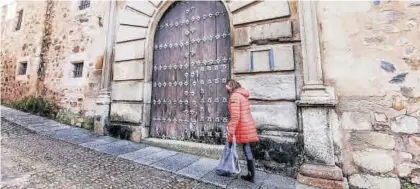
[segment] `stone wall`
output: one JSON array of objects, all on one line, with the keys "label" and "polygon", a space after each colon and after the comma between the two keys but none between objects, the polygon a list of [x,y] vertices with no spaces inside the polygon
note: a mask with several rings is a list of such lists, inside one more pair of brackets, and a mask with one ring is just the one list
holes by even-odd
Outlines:
[{"label": "stone wall", "polygon": [[[104,15],[108,13],[108,3],[104,1],[91,1],[90,8],[79,10],[77,1],[59,1],[54,3],[54,17],[51,24],[52,28],[51,42],[49,50],[45,59],[45,76],[44,83],[46,90],[46,96],[53,99],[58,102],[64,111],[63,114],[74,116],[92,116],[95,108],[95,99],[99,93],[102,67],[103,55],[105,48],[106,31]],[[82,77],[73,77],[74,63],[78,63],[83,62],[83,70]],[[70,122],[75,123],[82,122],[82,120],[74,120]]]},{"label": "stone wall", "polygon": [[337,2],[319,1],[318,6],[318,13],[320,25],[324,75],[326,84],[335,87],[339,102],[331,119],[332,126],[338,125],[333,128],[336,152],[336,164],[342,167],[344,175],[348,178],[350,187],[361,188],[382,188],[390,189],[403,187],[404,183],[420,184],[420,92],[420,53],[418,44],[420,44],[420,1],[375,1],[353,2]]},{"label": "stone wall", "polygon": [[[251,93],[252,113],[257,123],[258,131],[262,141],[255,149],[257,158],[261,166],[278,171],[286,171],[292,175],[294,170],[288,169],[295,165],[300,149],[300,129],[298,119],[298,109],[295,102],[299,97],[300,89],[302,85],[301,72],[301,58],[299,24],[297,9],[297,2],[277,1],[269,1],[265,2],[257,1],[232,1],[226,3],[226,7],[229,12],[231,24],[232,47],[232,78],[239,80]],[[112,123],[108,130],[115,126],[121,129],[125,127],[124,132],[131,129],[133,134],[129,138],[138,140],[148,136],[151,92],[151,80],[153,61],[153,38],[155,30],[160,18],[172,2],[161,1],[129,1],[117,4],[119,9],[117,18],[119,26],[116,32],[115,59],[113,67],[111,118]]]},{"label": "stone wall", "polygon": [[[8,102],[20,99],[26,96],[35,95],[36,93],[37,73],[40,60],[41,46],[42,39],[44,28],[44,24],[46,9],[46,1],[28,1],[24,3],[20,1],[18,1],[6,6],[1,7],[1,62],[2,60],[1,79],[2,84],[1,91],[2,102]],[[22,75],[17,74],[21,63],[25,62],[27,63],[27,69],[26,74]],[[20,11],[23,10],[23,17],[20,29],[16,30],[18,19],[18,11]]]},{"label": "stone wall", "polygon": [[[18,100],[25,96],[41,95],[48,99],[55,101],[61,107],[59,118],[73,124],[79,125],[83,121],[83,117],[92,115],[95,108],[95,99],[98,93],[101,76],[103,54],[105,49],[106,33],[104,15],[108,13],[108,2],[102,1],[91,1],[90,8],[79,10],[77,1],[53,1],[51,9],[48,14],[51,18],[46,26],[45,20],[47,1],[19,1],[15,3],[2,8],[2,67],[2,101],[8,102]],[[82,78],[73,78],[73,63],[84,62]],[[16,12],[23,9],[23,25],[19,31],[14,31],[17,20]],[[28,70],[26,75],[17,75],[18,64],[23,61],[28,61]],[[41,52],[44,56],[43,73],[44,77],[37,82]],[[45,41],[49,47],[41,50],[44,31],[49,35]]]}]

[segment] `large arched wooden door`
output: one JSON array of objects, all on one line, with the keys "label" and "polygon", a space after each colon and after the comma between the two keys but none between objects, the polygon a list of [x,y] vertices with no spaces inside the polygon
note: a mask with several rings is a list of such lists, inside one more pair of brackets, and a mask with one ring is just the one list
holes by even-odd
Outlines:
[{"label": "large arched wooden door", "polygon": [[227,101],[228,97],[225,87],[227,81],[230,76],[230,34],[228,14],[223,4],[218,1],[186,1],[173,3],[159,22],[157,31],[155,35],[154,48],[153,79],[151,119],[151,137],[212,143],[221,143],[224,128],[228,121]]}]

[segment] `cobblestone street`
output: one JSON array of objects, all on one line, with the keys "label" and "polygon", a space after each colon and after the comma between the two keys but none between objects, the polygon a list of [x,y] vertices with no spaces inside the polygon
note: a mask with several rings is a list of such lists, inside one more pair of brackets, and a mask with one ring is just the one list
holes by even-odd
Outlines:
[{"label": "cobblestone street", "polygon": [[75,188],[150,188],[215,188],[213,187],[187,178],[134,163],[128,160],[112,156],[75,145],[45,136],[39,135],[20,126],[2,119],[1,130],[1,183],[4,188],[64,188],[68,189]]}]

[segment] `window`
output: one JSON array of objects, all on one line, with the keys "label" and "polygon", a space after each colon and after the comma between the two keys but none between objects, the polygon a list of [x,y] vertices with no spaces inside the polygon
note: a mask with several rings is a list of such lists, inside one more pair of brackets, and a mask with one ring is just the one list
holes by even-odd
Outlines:
[{"label": "window", "polygon": [[77,63],[73,63],[74,68],[73,69],[73,77],[75,78],[82,77],[83,73],[83,67],[84,63],[83,62],[79,62]]},{"label": "window", "polygon": [[18,75],[26,75],[27,67],[27,62],[21,62],[19,66]]},{"label": "window", "polygon": [[82,0],[80,1],[79,10],[83,10],[90,7],[90,0]]},{"label": "window", "polygon": [[22,21],[23,14],[23,10],[20,10],[18,13],[18,18],[15,30],[17,31],[20,30]]}]

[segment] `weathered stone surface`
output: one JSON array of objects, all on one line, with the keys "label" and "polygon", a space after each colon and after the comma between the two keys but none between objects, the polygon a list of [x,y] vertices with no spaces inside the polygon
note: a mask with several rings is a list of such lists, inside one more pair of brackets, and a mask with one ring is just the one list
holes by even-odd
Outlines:
[{"label": "weathered stone surface", "polygon": [[139,59],[144,58],[144,56],[145,40],[136,40],[138,41],[133,41],[122,43],[116,44],[115,47],[115,61],[131,60],[135,59]]},{"label": "weathered stone surface", "polygon": [[249,45],[251,43],[250,36],[250,27],[245,27],[241,28],[236,28],[235,30],[234,41],[234,45],[235,47]]},{"label": "weathered stone surface", "polygon": [[407,7],[413,8],[418,7],[420,7],[420,1],[418,0],[408,0],[406,3]]},{"label": "weathered stone surface", "polygon": [[140,123],[142,120],[142,114],[143,106],[144,105],[140,104],[118,103],[114,102],[111,105],[111,114],[110,119],[113,121],[122,121],[127,122]]},{"label": "weathered stone surface", "polygon": [[400,189],[401,185],[399,179],[397,178],[385,177],[375,176],[363,174],[356,174],[349,177],[349,186],[364,189],[374,189],[372,188],[379,189]]},{"label": "weathered stone surface", "polygon": [[343,183],[342,181],[326,180],[328,179],[315,178],[309,177],[299,174],[298,174],[297,178],[298,182],[308,185],[322,188],[329,189],[343,189]]},{"label": "weathered stone surface", "polygon": [[118,100],[137,101],[142,101],[143,99],[143,83],[138,81],[120,81],[118,82],[113,82],[112,85],[112,99],[114,100]]},{"label": "weathered stone surface", "polygon": [[171,156],[175,155],[178,152],[166,150],[163,150],[158,152],[145,155],[133,161],[146,165],[149,165],[156,162]]},{"label": "weathered stone surface", "polygon": [[[295,187],[297,184],[296,180],[293,179],[289,177],[286,177],[278,175],[274,175],[270,174],[272,175],[266,175],[268,176],[264,178],[265,180],[264,182],[259,189],[276,189],[291,188],[295,188]],[[310,188],[305,188],[307,189],[312,189]],[[258,177],[259,176],[255,177],[258,178]],[[300,188],[303,189],[305,189],[304,188]],[[258,172],[257,173],[258,175]]]},{"label": "weathered stone surface", "polygon": [[[278,171],[282,170],[284,174],[291,175],[296,174],[291,172],[290,173],[284,170],[284,164],[292,164],[296,161],[296,157],[298,156],[301,143],[300,145],[298,142],[298,137],[297,133],[291,133],[289,134],[285,134],[281,136],[273,136],[259,135],[260,139],[260,142],[255,144],[252,146],[253,154],[254,158],[272,170]],[[243,155],[240,149],[240,158],[246,159]]]},{"label": "weathered stone surface", "polygon": [[297,108],[294,102],[282,102],[281,104],[271,105],[251,105],[251,111],[256,123],[258,129],[265,130],[274,130],[293,131],[297,129],[297,123],[296,119],[297,113]]},{"label": "weathered stone surface", "polygon": [[407,151],[415,155],[420,155],[420,137],[415,136],[411,136],[410,138],[409,136],[407,147]]},{"label": "weathered stone surface", "polygon": [[124,24],[128,25],[137,26],[148,27],[150,17],[147,16],[140,13],[138,13],[133,10],[129,10],[125,9],[120,12],[119,18],[120,24]]},{"label": "weathered stone surface", "polygon": [[281,71],[294,70],[294,56],[293,47],[290,45],[267,45],[265,46],[261,46],[257,48],[254,48],[242,50],[235,50],[234,55],[235,59],[234,68],[235,73],[263,72],[272,71]]},{"label": "weathered stone surface", "polygon": [[127,61],[115,63],[113,65],[113,80],[116,81],[123,80],[127,80],[144,79],[144,61],[142,60],[135,60],[133,61]]},{"label": "weathered stone surface", "polygon": [[343,179],[343,175],[342,171],[339,167],[333,166],[311,165],[313,164],[305,164],[300,167],[299,171],[302,175],[315,178],[319,178],[323,179],[332,180],[342,181]]},{"label": "weathered stone surface", "polygon": [[404,12],[396,10],[385,10],[372,14],[374,15],[371,15],[372,18],[379,23],[393,23],[391,22],[396,21],[403,20],[407,16]]},{"label": "weathered stone surface", "polygon": [[333,142],[331,130],[330,131],[328,120],[328,109],[316,108],[302,108],[302,120],[304,140],[304,144],[305,154],[308,159],[308,163],[320,163],[328,165],[335,165],[333,146]]},{"label": "weathered stone surface", "polygon": [[161,0],[149,0],[153,5],[158,6],[161,2]]},{"label": "weathered stone surface", "polygon": [[126,5],[132,8],[149,16],[153,16],[153,14],[155,10],[155,6],[151,3],[147,1],[129,0],[131,1],[127,1]]},{"label": "weathered stone surface", "polygon": [[199,179],[211,171],[215,169],[218,163],[218,161],[216,160],[204,158],[200,158],[197,162],[194,163],[189,166],[182,169],[177,172],[179,174],[187,176],[191,178],[198,179]]},{"label": "weathered stone surface", "polygon": [[353,159],[355,164],[365,169],[375,173],[385,173],[393,170],[394,166],[394,161],[391,155],[390,155],[385,151],[378,150],[372,149],[368,149],[364,151],[353,152]]},{"label": "weathered stone surface", "polygon": [[150,146],[136,151],[123,154],[119,155],[118,157],[119,157],[130,160],[135,160],[142,157],[147,155],[156,153],[162,151],[163,149]]},{"label": "weathered stone surface", "polygon": [[344,112],[342,116],[342,124],[344,129],[351,130],[371,130],[372,128],[372,126],[369,120],[370,120],[370,115],[368,114],[363,113],[359,112]]},{"label": "weathered stone surface", "polygon": [[151,165],[151,166],[165,169],[166,170],[173,171],[175,172],[186,167],[199,160],[199,156],[193,156],[195,155],[185,154],[180,153],[175,155],[161,160]]},{"label": "weathered stone surface", "polygon": [[296,92],[295,75],[293,74],[282,75],[276,74],[271,74],[269,75],[249,75],[239,76],[235,78],[241,83],[241,85],[245,88],[249,90],[250,94],[250,99],[269,100],[296,100]]},{"label": "weathered stone surface", "polygon": [[100,145],[96,147],[93,148],[96,150],[105,153],[113,155],[118,155],[131,152],[147,147],[146,145],[142,144],[135,144],[129,141],[125,141],[121,140],[119,141],[113,142],[108,144]]},{"label": "weathered stone surface", "polygon": [[287,1],[264,1],[260,3],[259,3],[244,10],[234,14],[233,17],[233,24],[235,25],[264,20],[282,17],[289,16],[290,14],[288,3]]},{"label": "weathered stone surface", "polygon": [[412,158],[413,160],[413,155],[409,153],[405,152],[398,152],[395,162],[397,163],[395,164],[399,164],[405,162],[411,162]]},{"label": "weathered stone surface", "polygon": [[419,120],[414,117],[403,115],[401,115],[391,120],[391,127],[392,131],[400,133],[404,133],[411,134],[420,133],[420,124]]},{"label": "weathered stone surface", "polygon": [[283,22],[278,22],[266,24],[256,25],[257,26],[244,27],[235,29],[234,42],[234,46],[238,47],[239,46],[243,46],[248,45],[253,41],[260,41],[277,40],[281,38],[290,37],[292,37],[292,26],[290,21],[285,21]]},{"label": "weathered stone surface", "polygon": [[79,145],[87,148],[91,148],[92,149],[100,145],[106,144],[110,144],[109,143],[117,141],[117,139],[111,137],[105,136],[104,136],[94,141],[83,143]]},{"label": "weathered stone surface", "polygon": [[230,177],[220,176],[215,173],[215,171],[211,171],[203,177],[202,178],[201,180],[208,183],[211,183],[217,186],[224,188],[226,188],[229,183],[234,179],[234,177]]},{"label": "weathered stone surface", "polygon": [[412,171],[414,169],[420,168],[420,165],[419,164],[409,163],[403,163],[399,165],[397,165],[398,176],[399,175],[401,177],[407,177]]},{"label": "weathered stone surface", "polygon": [[145,28],[129,26],[124,25],[120,25],[118,29],[118,31],[116,35],[116,40],[117,44],[119,42],[132,40],[139,39],[144,39],[146,36],[147,29]]},{"label": "weathered stone surface", "polygon": [[229,2],[228,7],[229,5],[230,11],[232,11],[233,12],[241,8],[254,2],[254,0],[245,0],[243,1],[233,1]]},{"label": "weathered stone surface", "polygon": [[380,148],[387,149],[392,149],[394,148],[396,144],[395,140],[393,136],[376,132],[353,132],[351,135],[350,141],[353,145],[363,147],[361,148],[366,147],[370,145]]},{"label": "weathered stone surface", "polygon": [[280,38],[288,37],[292,37],[292,26],[290,21],[286,21],[282,22],[278,22],[266,24],[263,24],[251,27],[250,34],[251,41],[266,40],[276,40]]}]

